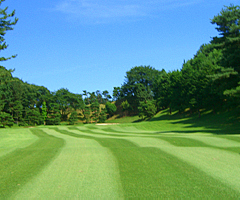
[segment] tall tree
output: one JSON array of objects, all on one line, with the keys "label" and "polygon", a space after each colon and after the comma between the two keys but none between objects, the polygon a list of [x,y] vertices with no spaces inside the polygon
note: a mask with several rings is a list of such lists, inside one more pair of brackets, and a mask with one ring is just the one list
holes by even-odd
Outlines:
[{"label": "tall tree", "polygon": [[61,121],[61,117],[60,112],[59,104],[55,103],[50,103],[48,113],[48,117],[46,123],[46,124],[51,125],[59,125]]},{"label": "tall tree", "polygon": [[45,100],[42,105],[42,116],[44,121],[44,125],[46,125],[47,115],[47,108]]},{"label": "tall tree", "polygon": [[69,120],[68,118],[69,125],[74,125],[78,120],[78,113],[75,111],[73,111],[70,115]]},{"label": "tall tree", "polygon": [[97,100],[97,98],[96,98],[94,99],[93,99],[90,106],[91,110],[91,120],[92,118],[94,122],[97,122],[99,118],[100,110],[100,106]]},{"label": "tall tree", "polygon": [[59,107],[61,111],[61,120],[63,121],[67,121],[68,117],[68,115],[73,111],[71,110],[83,109],[84,105],[83,98],[82,100],[82,95],[78,94],[71,93],[68,89],[62,88],[56,92],[54,96],[55,100],[55,102],[59,104]]},{"label": "tall tree", "polygon": [[170,73],[163,71],[162,74],[157,77],[154,82],[153,86],[153,90],[154,98],[156,102],[157,110],[165,109],[169,107],[171,112],[171,106],[170,108],[171,102],[171,86],[170,77]]},{"label": "tall tree", "polygon": [[219,69],[217,74],[213,78],[215,81],[220,79],[224,87],[224,94],[229,95],[240,95],[240,66],[239,62],[240,58],[240,7],[238,6],[231,5],[229,6],[225,6],[220,13],[212,19],[211,23],[217,25],[216,29],[221,35],[213,38],[212,43],[216,45],[216,47],[221,48],[223,53],[221,65]]},{"label": "tall tree", "polygon": [[152,91],[153,89],[153,84],[155,80],[161,72],[150,66],[136,66],[131,69],[131,70],[126,72],[125,81],[121,88],[122,92],[124,95],[124,97],[129,103],[133,109],[133,111],[137,113],[138,111],[139,102],[146,98],[150,100],[152,99],[153,95]]},{"label": "tall tree", "polygon": [[106,103],[106,102],[111,100],[112,98],[108,91],[106,90],[105,89],[102,93],[103,97],[104,95],[104,101],[105,99],[104,103]]}]

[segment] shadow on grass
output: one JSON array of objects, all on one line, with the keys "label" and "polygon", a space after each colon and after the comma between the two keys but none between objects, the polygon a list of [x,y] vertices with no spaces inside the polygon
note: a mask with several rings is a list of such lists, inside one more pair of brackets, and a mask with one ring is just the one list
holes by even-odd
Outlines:
[{"label": "shadow on grass", "polygon": [[[235,109],[237,110],[226,111],[222,111],[214,114],[214,113],[210,111],[206,111],[202,113],[201,117],[199,118],[198,114],[194,114],[190,115],[190,113],[185,113],[181,114],[175,113],[171,115],[168,112],[168,110],[164,110],[160,115],[150,120],[150,121],[154,122],[159,121],[167,121],[171,124],[174,125],[178,124],[182,124],[186,125],[183,131],[171,131],[169,132],[181,133],[185,133],[208,132],[214,134],[240,134],[240,122],[239,113],[240,113],[239,109]],[[199,128],[201,127],[205,128],[203,129],[205,130],[188,130],[188,128],[190,129],[195,128]]]}]

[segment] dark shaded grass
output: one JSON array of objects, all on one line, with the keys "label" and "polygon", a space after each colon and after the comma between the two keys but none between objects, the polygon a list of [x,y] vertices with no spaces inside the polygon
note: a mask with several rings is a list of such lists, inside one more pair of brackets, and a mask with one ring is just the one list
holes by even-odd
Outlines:
[{"label": "dark shaded grass", "polygon": [[10,153],[3,157],[0,157],[0,199],[6,199],[9,197],[21,187],[25,184],[33,177],[39,173],[43,168],[51,162],[54,157],[58,154],[60,150],[64,145],[64,140],[47,134],[39,129],[30,129],[34,135],[35,135],[39,138],[36,142],[25,148],[18,149]]},{"label": "dark shaded grass", "polygon": [[[207,147],[219,149],[233,152],[238,153],[240,154],[240,147],[218,147],[210,145],[200,141],[196,140],[192,138],[182,137],[166,136],[160,135],[156,135],[156,133],[146,133],[149,135],[141,136],[138,137],[144,137],[160,139],[164,140],[175,146],[180,147]],[[105,134],[94,132],[90,130],[81,130],[77,128],[73,127],[69,127],[69,130],[75,130],[79,131],[79,134],[81,134],[81,132],[104,136],[110,136],[117,137],[115,136],[125,137],[129,137],[128,135],[124,135],[118,134],[119,135],[113,134]],[[238,137],[234,136],[234,137],[226,135],[220,135],[216,136],[219,137],[231,140],[238,142],[240,142],[240,137]],[[82,135],[78,136],[78,134],[74,134],[70,135],[75,137],[75,136],[84,138],[95,139],[94,137],[90,136],[91,137],[87,136],[86,137]],[[57,128],[53,128],[58,131],[62,131],[63,130],[58,130]],[[64,130],[63,133],[65,133]],[[135,135],[138,136],[138,134]]]},{"label": "dark shaded grass", "polygon": [[[186,133],[188,128],[200,128],[204,127],[206,131],[203,132],[207,132],[215,134],[240,134],[240,120],[239,116],[240,112],[239,108],[236,108],[236,109],[228,111],[219,111],[218,113],[214,113],[210,111],[204,111],[199,119],[198,114],[191,114],[188,112],[181,114],[175,113],[171,115],[168,114],[168,109],[162,111],[158,116],[154,117],[151,121],[160,121],[158,122],[165,121],[171,121],[170,123],[173,125],[186,125],[184,131],[182,132]],[[176,132],[181,133],[182,131],[178,131]]]},{"label": "dark shaded grass", "polygon": [[140,147],[124,139],[104,138],[95,138],[91,136],[87,136],[73,133],[68,131],[55,129],[57,131],[64,134],[75,137],[93,139],[100,143],[104,147],[108,148],[110,150],[117,160],[119,168],[122,186],[124,191],[124,195],[126,199],[136,198],[137,199],[141,198],[146,199],[193,199],[216,199],[220,198],[227,199],[234,199],[238,198],[240,194],[226,185],[209,176],[203,172],[181,160],[171,155],[156,148]]},{"label": "dark shaded grass", "polygon": [[107,128],[100,129],[106,132],[119,133],[131,133],[132,135],[132,132],[124,131],[119,130],[119,131],[113,129],[109,127],[105,127]]},{"label": "dark shaded grass", "polygon": [[240,135],[238,136],[224,135],[219,135],[220,138],[224,138],[230,140],[235,141],[240,143]]},{"label": "dark shaded grass", "polygon": [[94,126],[90,125],[89,126],[85,126],[85,128],[87,128],[91,130],[98,129],[94,124]]},{"label": "dark shaded grass", "polygon": [[[223,138],[237,142],[239,142],[240,144],[240,137],[236,136],[224,135],[219,135],[220,138]],[[226,148],[222,148],[222,149],[234,152],[239,154],[239,160],[240,158],[240,147],[224,147]]]},{"label": "dark shaded grass", "polygon": [[176,137],[172,136],[170,137],[156,137],[158,138],[166,141],[175,146],[184,147],[213,147],[200,141],[189,138],[183,137]]},{"label": "dark shaded grass", "polygon": [[[153,138],[158,138],[166,141],[175,146],[182,147],[208,147],[218,149],[229,151],[233,152],[238,153],[240,154],[240,147],[218,147],[207,144],[205,144],[205,143],[191,138],[181,137],[176,137],[172,136],[174,137],[155,137]],[[221,138],[223,138],[228,139],[232,137],[226,136],[225,136]],[[235,140],[233,141],[240,142],[240,140],[236,139],[237,140],[232,139]],[[213,137],[215,137],[214,135]],[[217,137],[219,137],[218,135]]]},{"label": "dark shaded grass", "polygon": [[[76,130],[80,132],[86,133],[90,134],[88,133],[92,134],[104,136],[113,136],[114,137],[119,136],[124,137],[128,137],[128,135],[123,135],[119,134],[115,135],[117,134],[111,134],[111,132],[106,132],[105,130],[105,133],[96,132],[89,130],[84,130],[73,127],[70,127],[67,129],[72,130]],[[99,129],[97,130],[101,130],[103,129]]]}]

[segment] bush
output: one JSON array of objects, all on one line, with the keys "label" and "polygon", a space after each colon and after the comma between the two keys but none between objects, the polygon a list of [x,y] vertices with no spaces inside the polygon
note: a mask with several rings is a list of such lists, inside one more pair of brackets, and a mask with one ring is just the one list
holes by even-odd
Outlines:
[{"label": "bush", "polygon": [[112,116],[117,110],[117,108],[115,104],[108,102],[107,102],[105,106],[106,106],[107,114],[108,112],[109,116]]},{"label": "bush", "polygon": [[148,119],[150,119],[156,114],[157,110],[156,105],[155,107],[154,101],[141,101],[139,107],[138,106],[139,113],[139,117],[144,118],[144,117]]}]

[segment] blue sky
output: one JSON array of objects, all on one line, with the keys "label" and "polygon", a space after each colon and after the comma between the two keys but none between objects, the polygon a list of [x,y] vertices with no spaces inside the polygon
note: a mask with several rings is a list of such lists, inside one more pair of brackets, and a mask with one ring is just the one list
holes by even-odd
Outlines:
[{"label": "blue sky", "polygon": [[123,85],[125,73],[135,66],[149,65],[159,70],[164,69],[168,71],[181,69],[183,61],[192,58],[201,45],[208,42],[218,34],[210,20],[221,11],[223,5],[238,4],[237,0],[228,1],[224,0],[121,0],[110,1],[106,0],[43,0],[39,1],[33,0],[6,0],[0,8],[9,7],[9,12],[15,9],[19,21],[13,31],[8,31],[5,38],[9,45],[8,49],[0,53],[5,56],[18,54],[17,58],[1,63],[8,69],[15,69],[13,75],[29,83],[47,87],[51,91],[55,91],[61,88],[68,88],[71,92],[81,94],[83,90],[91,91],[104,90],[112,91],[114,87]]}]

